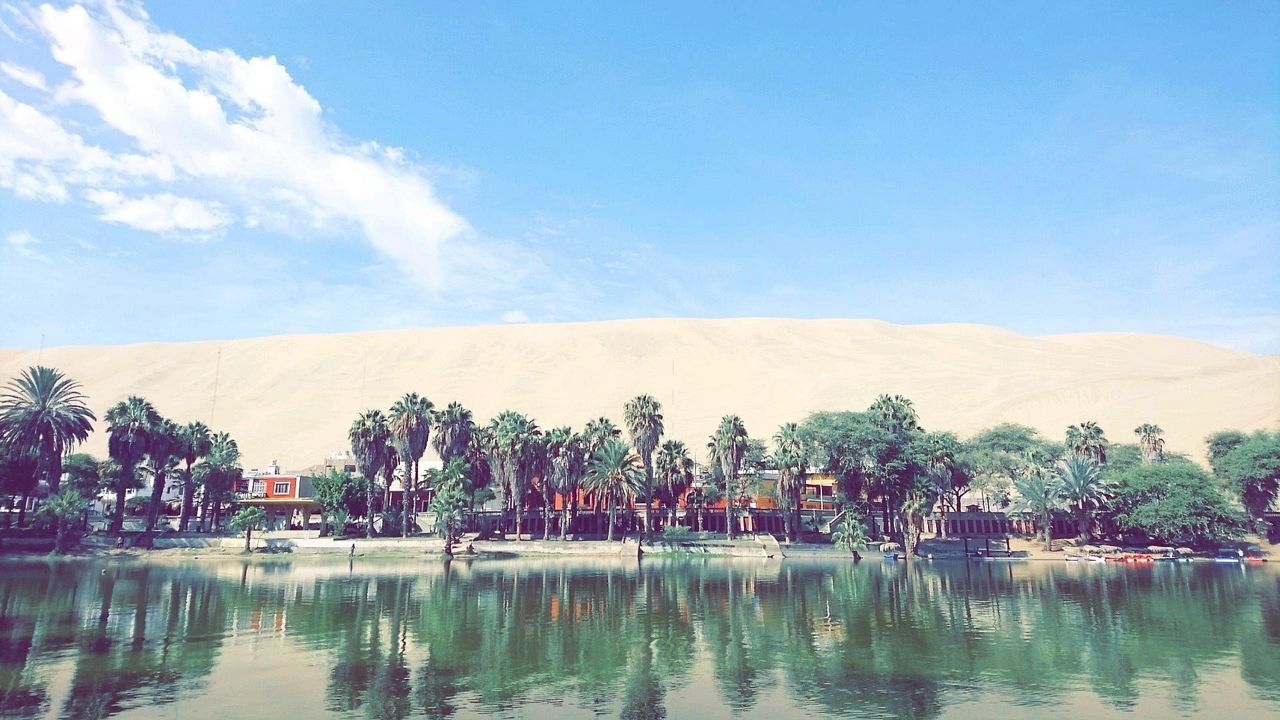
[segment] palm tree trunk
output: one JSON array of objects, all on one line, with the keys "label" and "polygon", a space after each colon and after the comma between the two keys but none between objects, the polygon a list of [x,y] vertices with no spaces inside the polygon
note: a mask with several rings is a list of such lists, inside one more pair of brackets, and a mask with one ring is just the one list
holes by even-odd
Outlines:
[{"label": "palm tree trunk", "polygon": [[728,539],[732,540],[735,536],[733,522],[734,518],[732,496],[728,482],[726,482],[725,505],[726,533]]},{"label": "palm tree trunk", "polygon": [[245,534],[245,552],[247,553],[251,552],[251,537],[252,527],[246,527]]},{"label": "palm tree trunk", "polygon": [[552,504],[554,497],[554,493],[544,493],[543,512],[544,525],[543,540],[550,540],[552,513]]},{"label": "palm tree trunk", "polygon": [[374,516],[373,499],[374,493],[373,488],[374,482],[371,477],[366,477],[366,538],[372,538],[374,534]]},{"label": "palm tree trunk", "polygon": [[650,453],[645,453],[643,459],[643,463],[645,478],[645,508],[644,527],[642,535],[642,541],[646,543],[651,542],[651,534],[650,536],[652,513],[653,475],[652,458]]},{"label": "palm tree trunk", "polygon": [[119,537],[123,537],[123,529],[125,502],[126,479],[132,477],[135,468],[131,467],[122,467],[121,471],[116,483],[116,513],[112,523],[112,532]]},{"label": "palm tree trunk", "polygon": [[567,536],[572,522],[572,512],[569,506],[571,501],[566,498],[566,505],[562,510],[562,524],[560,530],[560,540],[567,540]]},{"label": "palm tree trunk", "polygon": [[146,528],[147,532],[152,532],[154,528],[159,515],[163,493],[165,488],[166,477],[163,469],[159,469],[154,473],[153,486],[149,503]]},{"label": "palm tree trunk", "polygon": [[184,475],[182,504],[180,513],[179,532],[186,532],[188,529],[188,524],[191,516],[195,490],[191,467],[189,464]]},{"label": "palm tree trunk", "polygon": [[613,541],[614,537],[615,513],[615,503],[612,497],[608,500],[608,522],[607,541]]},{"label": "palm tree trunk", "polygon": [[206,487],[205,492],[202,494],[198,529],[201,532],[207,532],[210,506],[210,495]]}]

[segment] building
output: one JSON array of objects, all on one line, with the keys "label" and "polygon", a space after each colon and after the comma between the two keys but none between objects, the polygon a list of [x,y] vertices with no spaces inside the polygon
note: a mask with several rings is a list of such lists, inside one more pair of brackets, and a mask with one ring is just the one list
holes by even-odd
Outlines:
[{"label": "building", "polygon": [[[247,472],[237,490],[237,505],[262,507],[267,512],[267,520],[263,525],[270,530],[310,530],[313,524],[311,516],[320,514],[323,508],[315,498],[314,480],[310,476],[299,474],[279,474],[278,466],[273,463],[268,469],[276,472],[267,474],[256,470]],[[318,528],[318,516],[315,523]]]}]

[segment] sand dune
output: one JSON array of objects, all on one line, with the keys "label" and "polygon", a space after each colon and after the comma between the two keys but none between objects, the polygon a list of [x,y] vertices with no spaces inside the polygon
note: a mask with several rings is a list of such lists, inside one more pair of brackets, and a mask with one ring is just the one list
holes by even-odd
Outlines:
[{"label": "sand dune", "polygon": [[[967,433],[1001,421],[1026,423],[1057,439],[1069,423],[1097,419],[1113,441],[1133,442],[1132,427],[1151,421],[1165,428],[1169,449],[1201,458],[1205,435],[1221,428],[1255,429],[1280,427],[1280,357],[1253,355],[1176,337],[1124,334],[1089,334],[1031,338],[993,327],[968,325],[903,326],[869,320],[663,319],[573,324],[441,328],[328,335],[283,336],[220,342],[165,343],[44,349],[40,362],[65,370],[84,384],[97,414],[129,394],[142,394],[175,421],[202,420],[237,437],[250,467],[276,459],[286,468],[307,468],[346,444],[346,430],[360,409],[389,406],[400,394],[414,389],[440,405],[459,399],[483,420],[506,408],[525,410],[546,427],[607,415],[620,422],[623,401],[640,392],[652,393],[664,403],[668,433],[700,450],[722,413],[739,413],[754,436],[770,437],[780,423],[819,409],[862,409],[883,391],[912,397],[927,428]],[[8,378],[37,361],[36,351],[0,350],[0,377]],[[86,448],[93,453],[105,452],[105,433],[98,432]]]}]

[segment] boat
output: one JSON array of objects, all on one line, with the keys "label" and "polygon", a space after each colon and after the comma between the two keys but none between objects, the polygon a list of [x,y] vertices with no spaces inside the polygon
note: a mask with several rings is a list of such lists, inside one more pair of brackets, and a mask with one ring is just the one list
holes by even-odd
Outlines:
[{"label": "boat", "polygon": [[900,559],[899,553],[885,553],[883,557],[883,561],[887,562],[896,561]]},{"label": "boat", "polygon": [[1068,555],[1064,558],[1066,562],[1078,562],[1082,559],[1080,556],[1072,555]]},{"label": "boat", "polygon": [[1088,562],[1095,563],[1104,563],[1108,560],[1105,556],[1097,555],[1089,555],[1085,558]]},{"label": "boat", "polygon": [[1243,562],[1244,558],[1244,552],[1235,548],[1221,548],[1213,559],[1214,563],[1233,564],[1237,564]]}]

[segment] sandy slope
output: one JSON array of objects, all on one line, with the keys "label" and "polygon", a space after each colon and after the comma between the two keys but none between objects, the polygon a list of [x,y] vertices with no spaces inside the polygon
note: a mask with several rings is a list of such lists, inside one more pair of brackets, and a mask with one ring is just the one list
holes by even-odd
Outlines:
[{"label": "sandy slope", "polygon": [[[45,349],[42,360],[83,381],[96,413],[131,393],[149,397],[163,414],[181,421],[200,419],[238,438],[250,467],[276,458],[287,468],[309,467],[345,444],[345,431],[360,409],[386,406],[406,390],[417,390],[440,405],[459,399],[483,420],[507,407],[527,411],[545,427],[607,415],[620,422],[622,402],[637,393],[651,392],[665,404],[668,432],[700,449],[722,413],[738,412],[753,435],[770,437],[780,423],[819,409],[862,409],[882,391],[912,397],[927,428],[967,433],[1005,420],[1030,424],[1057,438],[1069,423],[1096,418],[1114,441],[1132,442],[1132,427],[1149,420],[1165,428],[1169,449],[1201,456],[1205,434],[1223,428],[1280,427],[1280,357],[1251,355],[1176,337],[1116,334],[1027,337],[993,327],[966,325],[902,326],[868,320],[664,319],[578,324],[440,328],[353,334],[284,336],[223,342],[171,343]],[[37,360],[36,351],[0,350],[0,377],[8,378]],[[106,437],[98,432],[87,449],[102,454]]]}]

